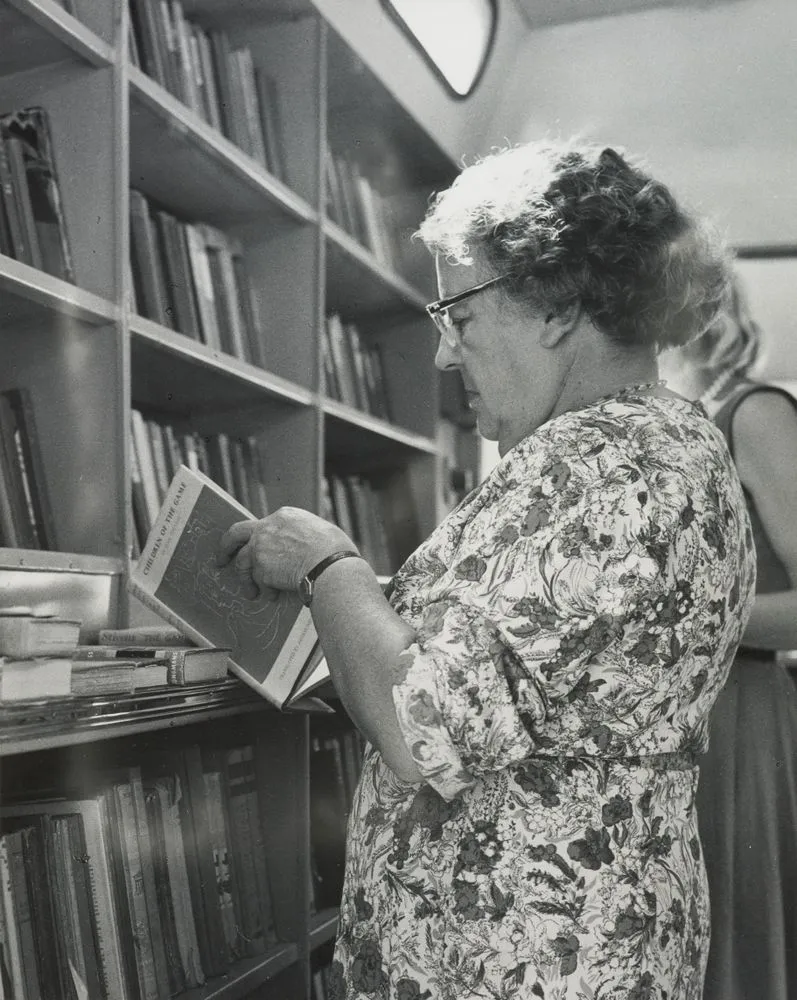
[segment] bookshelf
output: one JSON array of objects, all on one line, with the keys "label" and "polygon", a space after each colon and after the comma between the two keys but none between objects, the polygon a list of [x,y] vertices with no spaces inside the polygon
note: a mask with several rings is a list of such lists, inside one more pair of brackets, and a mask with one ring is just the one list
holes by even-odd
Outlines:
[{"label": "bookshelf", "polygon": [[[0,590],[4,602],[80,619],[87,639],[104,626],[145,623],[148,614],[126,597],[125,583],[138,541],[133,511],[132,411],[177,434],[252,440],[261,457],[269,507],[295,503],[321,513],[364,519],[381,530],[378,548],[394,569],[466,490],[477,466],[476,448],[460,393],[434,370],[435,337],[422,308],[434,294],[433,270],[424,250],[408,241],[431,191],[451,182],[455,166],[307,0],[191,0],[152,7],[171,10],[197,58],[192,104],[174,83],[151,72],[124,0],[0,0],[0,115],[26,108],[45,109],[74,281],[27,264],[10,244],[0,256],[0,391],[25,387],[35,419],[35,441],[54,526],[47,548],[0,547]],[[223,973],[176,994],[194,1000],[257,998],[320,1000],[337,920],[335,905],[313,903],[311,764],[319,738],[351,748],[348,722],[299,712],[279,714],[233,679],[189,688],[157,689],[125,696],[0,705],[1,807],[36,798],[98,795],[107,787],[108,768],[170,760],[194,747],[219,752],[239,743],[254,746],[278,937],[256,955],[235,954]],[[187,234],[193,226],[219,231],[245,263],[246,285],[229,283],[227,257],[210,277],[217,324],[250,323],[259,338],[256,356],[229,338],[213,339],[202,315],[195,330],[178,329],[171,311],[154,320],[140,302],[141,274],[130,262],[138,231],[130,220],[135,199],[151,213],[168,213],[187,249],[181,264],[158,242],[164,303],[173,302],[179,263],[197,306],[202,275]],[[323,328],[332,314],[357,328],[364,351],[376,357],[390,412],[333,398],[324,367]],[[213,123],[200,53],[217,37],[231,51],[248,48],[248,67],[271,87],[257,92],[261,115],[256,121],[244,63],[236,72],[247,113],[222,128]],[[330,174],[329,149],[346,160],[341,173]],[[266,156],[251,137],[260,128]],[[341,182],[348,193],[348,215],[343,211]],[[136,11],[152,0],[131,0]]]}]

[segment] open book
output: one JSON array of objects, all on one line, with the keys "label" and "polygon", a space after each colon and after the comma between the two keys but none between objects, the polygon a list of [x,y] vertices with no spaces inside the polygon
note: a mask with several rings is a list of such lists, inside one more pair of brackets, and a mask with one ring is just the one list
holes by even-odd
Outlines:
[{"label": "open book", "polygon": [[254,517],[240,504],[206,476],[182,465],[175,475],[127,586],[135,597],[198,644],[230,648],[230,670],[280,709],[292,704],[327,680],[329,676],[309,610],[295,593],[281,593],[277,600],[249,599],[243,596],[241,582],[232,564],[219,569],[215,562],[221,536],[233,523]]}]

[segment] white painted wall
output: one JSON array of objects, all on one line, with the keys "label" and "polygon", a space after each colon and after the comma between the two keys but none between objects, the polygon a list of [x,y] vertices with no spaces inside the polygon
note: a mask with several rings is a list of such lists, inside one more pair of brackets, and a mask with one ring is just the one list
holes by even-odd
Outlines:
[{"label": "white painted wall", "polygon": [[677,195],[716,218],[735,243],[797,243],[797,2],[793,0],[736,0],[711,7],[669,9],[597,19],[530,32],[509,76],[504,98],[482,143],[483,147],[508,135],[518,141],[547,134],[582,134],[597,141],[620,144],[648,161],[654,173],[670,183]]}]

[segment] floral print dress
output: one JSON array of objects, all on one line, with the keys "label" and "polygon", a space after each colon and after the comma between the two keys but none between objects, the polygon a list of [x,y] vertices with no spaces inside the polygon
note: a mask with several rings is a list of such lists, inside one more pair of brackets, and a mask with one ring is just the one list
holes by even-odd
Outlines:
[{"label": "floral print dress", "polygon": [[557,1000],[700,1000],[709,938],[709,902],[695,814],[696,755],[706,747],[707,715],[725,679],[751,606],[755,572],[751,533],[742,492],[722,437],[701,408],[686,401],[627,393],[554,418],[516,446],[407,561],[395,578],[390,603],[415,628],[417,640],[402,656],[403,678],[393,691],[398,720],[425,782],[403,783],[369,747],[350,819],[344,892],[330,994],[338,1000],[458,1000],[469,997]]}]

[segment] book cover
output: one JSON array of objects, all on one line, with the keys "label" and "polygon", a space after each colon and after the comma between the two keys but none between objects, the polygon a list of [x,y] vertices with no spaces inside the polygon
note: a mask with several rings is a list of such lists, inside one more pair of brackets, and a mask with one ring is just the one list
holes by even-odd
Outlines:
[{"label": "book cover", "polygon": [[303,606],[297,594],[284,593],[275,601],[250,600],[243,596],[241,582],[231,565],[219,569],[216,564],[217,546],[223,532],[235,522],[252,517],[247,510],[205,476],[182,467],[173,480],[157,520],[131,576],[129,587],[132,594],[201,645],[231,648],[230,667],[234,674],[280,708],[285,705],[299,675],[314,647],[317,638],[309,610]]}]

